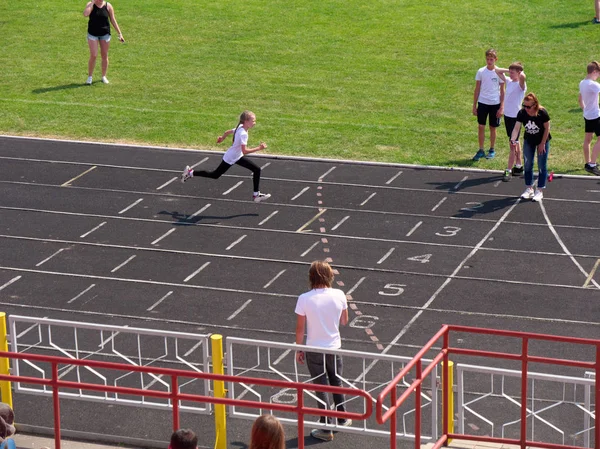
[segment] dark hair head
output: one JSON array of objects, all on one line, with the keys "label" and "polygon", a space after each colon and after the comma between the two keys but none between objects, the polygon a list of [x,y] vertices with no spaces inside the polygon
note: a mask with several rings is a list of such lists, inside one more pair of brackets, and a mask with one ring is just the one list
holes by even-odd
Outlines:
[{"label": "dark hair head", "polygon": [[251,433],[251,440],[248,449],[285,449],[285,435],[282,425],[276,417],[272,415],[263,415],[256,419],[253,425]]},{"label": "dark hair head", "polygon": [[590,74],[596,71],[600,72],[600,65],[597,61],[593,61],[589,63],[587,67],[587,73]]},{"label": "dark hair head", "polygon": [[328,262],[324,261],[314,261],[311,265],[309,271],[309,281],[312,288],[328,288],[332,286],[334,275],[333,271],[331,267]]},{"label": "dark hair head", "polygon": [[172,433],[169,449],[197,449],[198,439],[196,435],[192,430],[188,429],[180,429]]},{"label": "dark hair head", "polygon": [[487,58],[488,57],[495,57],[493,58],[497,59],[497,51],[495,49],[491,48],[487,50],[485,54]]},{"label": "dark hair head", "polygon": [[515,70],[520,73],[521,72],[524,70],[522,63],[518,61],[514,61],[509,67],[509,70]]}]

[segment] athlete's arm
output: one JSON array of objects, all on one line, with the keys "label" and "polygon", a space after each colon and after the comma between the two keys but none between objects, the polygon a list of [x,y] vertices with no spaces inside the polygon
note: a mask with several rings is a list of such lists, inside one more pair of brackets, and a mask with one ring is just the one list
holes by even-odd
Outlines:
[{"label": "athlete's arm", "polygon": [[481,85],[481,81],[476,81],[475,92],[474,90],[473,111],[473,115],[477,115],[477,105],[480,92]]},{"label": "athlete's arm", "polygon": [[122,42],[124,42],[124,37],[123,39],[122,33],[119,27],[114,14],[114,10],[111,4],[107,2],[107,8],[109,15],[110,20],[114,28],[117,30],[118,34],[118,39]]},{"label": "athlete's arm", "polygon": [[511,142],[512,144],[516,144],[520,131],[521,127],[521,122],[516,121],[511,137]]},{"label": "athlete's arm", "polygon": [[519,84],[522,91],[525,91],[526,89],[526,76],[523,70],[519,75]]},{"label": "athlete's arm", "polygon": [[505,85],[503,82],[500,86],[500,105],[499,109],[497,113],[497,118],[503,117],[502,116],[504,112],[504,108],[505,90]]},{"label": "athlete's arm", "polygon": [[83,16],[86,17],[88,17],[93,9],[93,1],[89,1],[91,2],[88,2],[83,12]]},{"label": "athlete's arm", "polygon": [[348,313],[348,309],[344,309],[346,310],[343,310],[341,315],[340,318],[340,323],[345,326],[346,324],[347,326],[349,318]]},{"label": "athlete's arm", "polygon": [[584,102],[581,94],[579,94],[578,99],[579,104],[581,108],[581,109],[585,109],[585,104]]},{"label": "athlete's arm", "polygon": [[[295,334],[296,332],[296,345],[302,345],[304,340],[304,334],[306,321],[306,317],[301,315],[296,314],[297,318],[296,329]],[[296,359],[298,363],[303,364],[304,362],[304,353],[301,351],[296,351]]]},{"label": "athlete's arm", "polygon": [[225,131],[221,137],[220,135],[217,139],[217,142],[218,144],[224,141],[226,137],[232,134],[233,133],[233,129],[228,129],[230,130]]},{"label": "athlete's arm", "polygon": [[267,148],[267,144],[263,142],[261,142],[259,146],[254,148],[249,149],[245,146],[247,145],[241,145],[242,151],[242,152],[244,155],[253,153],[259,151],[263,150],[263,149]]}]

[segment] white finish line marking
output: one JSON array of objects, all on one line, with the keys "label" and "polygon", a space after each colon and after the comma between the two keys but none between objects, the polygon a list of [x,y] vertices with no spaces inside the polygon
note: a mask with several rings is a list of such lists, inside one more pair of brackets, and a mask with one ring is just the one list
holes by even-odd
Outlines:
[{"label": "white finish line marking", "polygon": [[106,224],[108,222],[103,222],[97,226],[86,233],[85,233],[80,236],[80,238],[84,238],[88,236],[90,234],[97,230]]},{"label": "white finish line marking", "polygon": [[386,182],[386,185],[388,185],[390,184],[398,177],[404,172],[400,171],[396,174]]},{"label": "white finish line marking", "polygon": [[462,180],[453,187],[453,190],[458,190],[463,183],[468,179],[468,176],[465,176]]},{"label": "white finish line marking", "polygon": [[60,253],[65,250],[65,248],[61,248],[50,256],[43,260],[37,264],[36,265],[37,268],[54,257]]},{"label": "white finish line marking", "polygon": [[172,183],[178,179],[178,177],[175,177],[166,182],[162,185],[156,188],[156,190],[160,190]]},{"label": "white finish line marking", "polygon": [[184,283],[188,282],[190,280],[199,273],[207,267],[210,263],[211,262],[206,262],[199,268],[194,272],[184,279]]},{"label": "white finish line marking", "polygon": [[410,237],[420,226],[420,225],[424,222],[420,221],[406,234],[406,237]]},{"label": "white finish line marking", "polygon": [[234,185],[234,186],[222,193],[222,195],[227,195],[241,185],[245,181],[239,181],[239,182]]},{"label": "white finish line marking", "polygon": [[171,229],[164,234],[163,235],[152,242],[151,241],[151,245],[155,245],[156,244],[166,237],[172,233],[177,229],[174,228],[172,229]]},{"label": "white finish line marking", "polygon": [[297,194],[293,197],[292,196],[291,201],[293,201],[300,197],[301,195],[310,189],[310,187],[305,187]]},{"label": "white finish line marking", "polygon": [[305,251],[301,254],[301,257],[304,257],[313,249],[321,242],[319,240],[312,245]]},{"label": "white finish line marking", "polygon": [[259,223],[258,225],[261,226],[278,213],[278,211],[274,211],[274,212],[270,214],[270,215],[260,222]]},{"label": "white finish line marking", "polygon": [[203,212],[212,205],[209,203],[202,208],[197,211],[191,215],[186,218],[189,220],[197,216]]},{"label": "white finish line marking", "polygon": [[160,304],[168,297],[173,293],[173,291],[169,291],[166,295],[161,298],[155,303],[150,307],[146,310],[148,311],[152,311],[155,308]]},{"label": "white finish line marking", "polygon": [[226,249],[227,250],[229,250],[239,243],[245,238],[248,236],[246,235],[242,235],[241,237],[229,245]]},{"label": "white finish line marking", "polygon": [[6,283],[4,285],[0,286],[0,291],[12,284],[20,279],[21,279],[22,276],[16,276],[16,277],[12,279]]},{"label": "white finish line marking", "polygon": [[394,252],[395,248],[391,248],[377,263],[377,264],[381,264],[382,263]]},{"label": "white finish line marking", "polygon": [[136,257],[136,255],[134,255],[130,257],[122,263],[113,269],[112,268],[111,273],[113,273],[117,271],[128,263]]},{"label": "white finish line marking", "polygon": [[338,223],[331,228],[331,231],[334,231],[340,227],[344,222],[350,218],[350,216],[345,216],[345,217],[341,219]]},{"label": "white finish line marking", "polygon": [[318,178],[318,181],[321,181],[329,174],[334,170],[336,169],[336,166],[334,166],[331,168],[323,174]]},{"label": "white finish line marking", "polygon": [[376,195],[376,192],[373,193],[364,201],[359,205],[362,206],[363,206],[371,199]]},{"label": "white finish line marking", "polygon": [[73,302],[89,291],[93,288],[94,288],[96,284],[91,284],[88,288],[83,291],[68,301],[69,304]]},{"label": "white finish line marking", "polygon": [[437,203],[431,210],[431,212],[433,212],[447,200],[447,197],[445,197]]},{"label": "white finish line marking", "polygon": [[276,275],[266,284],[262,287],[265,289],[267,288],[287,270],[285,269],[281,271]]},{"label": "white finish line marking", "polygon": [[86,174],[97,168],[97,166],[94,166],[89,169],[85,171],[79,175],[62,184],[61,186],[63,187],[70,186],[71,184],[71,183],[80,178]]},{"label": "white finish line marking", "polygon": [[249,299],[239,308],[232,314],[227,318],[228,321],[232,320],[234,318],[248,306],[252,301],[252,299]]},{"label": "white finish line marking", "polygon": [[359,279],[359,280],[353,287],[346,292],[346,295],[351,295],[362,283],[366,278],[367,277],[363,277]]},{"label": "white finish line marking", "polygon": [[210,158],[206,157],[197,163],[189,167],[192,169],[193,169],[200,165],[209,159]]},{"label": "white finish line marking", "polygon": [[143,201],[143,198],[141,198],[136,201],[119,212],[118,213],[118,214],[122,214],[129,210],[138,204]]}]

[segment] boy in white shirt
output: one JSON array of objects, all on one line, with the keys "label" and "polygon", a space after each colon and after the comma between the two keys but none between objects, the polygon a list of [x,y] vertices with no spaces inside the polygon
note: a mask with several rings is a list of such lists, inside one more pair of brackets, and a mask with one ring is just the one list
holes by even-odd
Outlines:
[{"label": "boy in white shirt", "polygon": [[[593,61],[587,65],[587,75],[585,79],[580,82],[579,87],[580,92],[578,100],[579,104],[582,109],[585,123],[585,136],[583,146],[584,158],[586,162],[583,168],[590,173],[600,177],[600,169],[597,164],[597,160],[600,153],[600,139],[597,138],[600,134],[600,108],[599,104],[600,84],[596,81],[600,75],[600,63]],[[590,156],[590,147],[594,133],[597,139]]]}]

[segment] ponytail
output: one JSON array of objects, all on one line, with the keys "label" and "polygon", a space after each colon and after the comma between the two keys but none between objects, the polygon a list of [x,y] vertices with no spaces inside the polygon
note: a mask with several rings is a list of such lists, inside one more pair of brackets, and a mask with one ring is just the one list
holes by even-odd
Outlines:
[{"label": "ponytail", "polygon": [[254,113],[250,111],[246,110],[240,115],[239,122],[234,130],[233,134],[232,145],[235,141],[235,139],[236,133],[239,128],[244,122],[248,120],[255,115],[254,114]]}]

